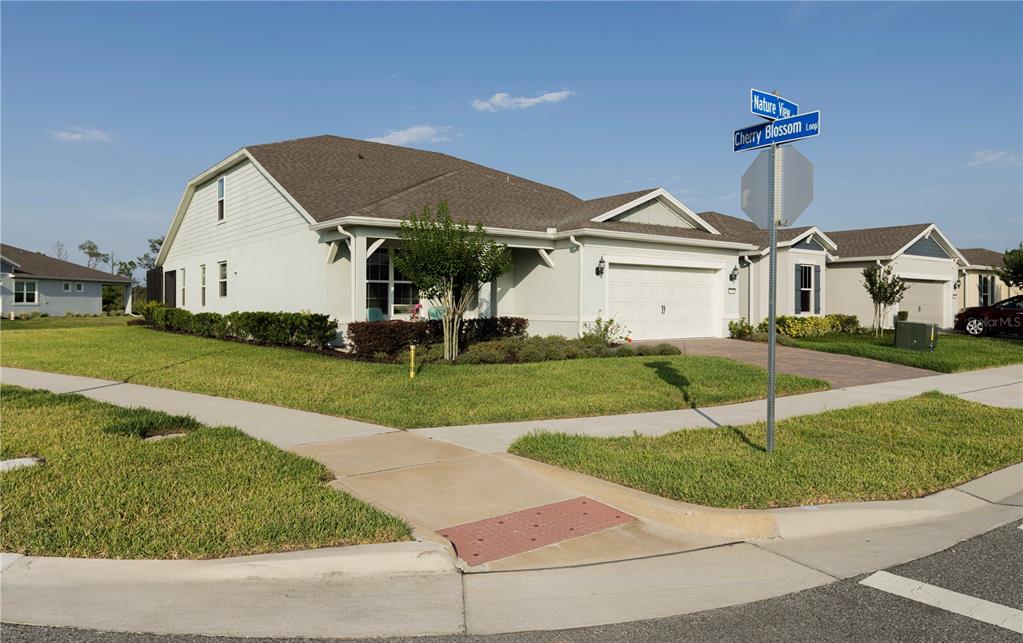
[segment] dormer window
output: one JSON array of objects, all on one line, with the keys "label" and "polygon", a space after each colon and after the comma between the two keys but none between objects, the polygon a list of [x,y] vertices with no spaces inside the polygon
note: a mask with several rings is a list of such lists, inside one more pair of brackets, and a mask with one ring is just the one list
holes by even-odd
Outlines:
[{"label": "dormer window", "polygon": [[223,221],[225,216],[225,179],[222,177],[217,180],[217,218],[218,222]]}]

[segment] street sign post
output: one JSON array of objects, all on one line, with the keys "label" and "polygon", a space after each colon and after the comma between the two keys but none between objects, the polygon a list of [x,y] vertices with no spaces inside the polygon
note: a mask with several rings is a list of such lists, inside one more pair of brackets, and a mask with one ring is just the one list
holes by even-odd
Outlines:
[{"label": "street sign post", "polygon": [[733,151],[737,152],[742,151],[762,148],[815,136],[820,134],[820,111],[815,111],[769,122],[762,123],[734,131],[733,138]]},{"label": "street sign post", "polygon": [[771,94],[751,90],[751,112],[767,119],[768,122],[733,131],[733,151],[737,152],[768,147],[754,161],[742,178],[742,209],[758,227],[769,229],[768,383],[766,451],[773,452],[775,444],[776,329],[777,262],[777,228],[779,224],[789,225],[802,213],[812,200],[813,165],[794,149],[779,147],[783,144],[819,135],[820,131],[820,111],[799,114],[796,104]]},{"label": "street sign post", "polygon": [[787,100],[770,93],[754,89],[751,89],[751,112],[756,115],[772,120],[794,116],[799,113],[798,105],[793,102]]}]

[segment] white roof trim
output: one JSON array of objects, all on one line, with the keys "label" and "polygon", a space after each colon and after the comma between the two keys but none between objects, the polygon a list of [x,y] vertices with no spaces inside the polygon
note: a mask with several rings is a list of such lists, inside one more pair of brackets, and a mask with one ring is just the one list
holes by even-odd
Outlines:
[{"label": "white roof trim", "polygon": [[606,262],[610,264],[618,264],[648,266],[702,269],[719,271],[727,268],[729,264],[722,262],[704,261],[681,258],[650,257],[627,255],[602,255]]},{"label": "white roof trim", "polygon": [[2,255],[0,255],[0,260],[2,260],[7,263],[11,264],[12,266],[20,268],[21,266],[20,264]]},{"label": "white roof trim", "polygon": [[234,166],[248,160],[257,170],[301,215],[310,225],[316,222],[291,194],[286,191],[245,147],[236,152],[190,180],[186,187],[158,255],[155,265],[162,266],[168,251],[179,229],[185,213],[198,186],[203,184]]},{"label": "white roof trim", "polygon": [[658,188],[616,208],[592,218],[591,221],[598,222],[606,221],[637,206],[654,199],[661,198],[665,199],[672,207],[680,212],[682,216],[698,227],[712,234],[720,234],[720,232],[700,217],[683,203],[663,188]]},{"label": "white roof trim", "polygon": [[[811,236],[816,235],[819,240],[823,242],[824,252],[831,258],[832,254],[838,250],[837,244],[821,230],[815,227],[811,227],[810,229],[788,241],[776,243],[778,248],[790,247]],[[765,247],[758,253],[762,256],[768,254],[770,247]]]},{"label": "white roof trim", "polygon": [[758,246],[749,243],[680,237],[643,233],[626,232],[614,230],[606,230],[591,228],[582,228],[574,230],[557,233],[557,238],[564,238],[571,235],[599,237],[617,239],[624,239],[674,245],[686,245],[700,247],[706,247],[742,250],[755,250]]}]

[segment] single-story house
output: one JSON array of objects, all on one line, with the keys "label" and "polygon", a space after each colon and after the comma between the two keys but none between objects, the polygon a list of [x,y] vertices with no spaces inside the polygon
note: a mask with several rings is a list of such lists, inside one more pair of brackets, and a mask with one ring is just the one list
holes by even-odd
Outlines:
[{"label": "single-story house", "polygon": [[119,286],[125,289],[126,312],[131,310],[131,279],[97,270],[5,244],[0,244],[0,310],[4,316],[36,313],[57,316],[68,314],[98,314],[102,312],[102,294],[104,285]]},{"label": "single-story house", "polygon": [[[953,327],[955,313],[962,307],[957,301],[957,285],[960,268],[969,264],[966,259],[933,222],[919,224],[837,231],[830,231],[826,234],[838,247],[837,257],[828,259],[826,272],[828,285],[826,300],[828,312],[858,315],[861,324],[868,325],[873,318],[873,304],[863,285],[862,270],[869,265],[892,266],[894,272],[905,280],[909,287],[900,303],[893,308],[892,315],[900,311],[908,311],[908,320],[933,323],[943,328]],[[891,327],[892,319],[885,319],[884,326]]]},{"label": "single-story house", "polygon": [[[838,250],[835,242],[815,226],[790,228],[780,228],[777,232],[777,278],[776,310],[778,315],[821,316],[828,313],[826,302],[827,260],[834,257]],[[700,216],[730,237],[746,241],[756,246],[755,251],[740,255],[738,285],[740,315],[755,326],[768,317],[769,267],[769,231],[758,228],[751,221],[715,212],[701,212]]]},{"label": "single-story house", "polygon": [[959,294],[959,308],[966,308],[976,306],[986,306],[1019,294],[1023,294],[1023,290],[1011,287],[998,277],[995,270],[1004,267],[1004,254],[983,248],[960,249],[968,264],[960,269],[957,290]]},{"label": "single-story house", "polygon": [[762,251],[758,242],[724,232],[661,187],[585,200],[566,191],[443,154],[333,136],[319,136],[243,148],[188,181],[157,261],[158,269],[146,277],[152,295],[192,311],[279,310],[325,312],[344,324],[353,320],[406,318],[419,297],[413,285],[390,264],[388,250],[398,245],[400,221],[427,206],[447,202],[455,219],[483,225],[487,234],[511,248],[514,268],[482,289],[476,314],[527,316],[531,333],[576,336],[598,317],[612,317],[626,325],[635,339],[726,336],[728,322],[740,317],[739,261]]}]

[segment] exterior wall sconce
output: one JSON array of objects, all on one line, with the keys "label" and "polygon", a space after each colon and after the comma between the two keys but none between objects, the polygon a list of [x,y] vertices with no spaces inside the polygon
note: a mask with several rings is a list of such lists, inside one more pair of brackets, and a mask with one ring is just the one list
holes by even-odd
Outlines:
[{"label": "exterior wall sconce", "polygon": [[604,274],[606,267],[606,263],[605,258],[601,257],[596,267],[595,272],[596,276],[601,276]]},{"label": "exterior wall sconce", "polygon": [[732,270],[729,275],[729,280],[734,283],[737,279],[739,275],[739,270],[738,266],[732,268]]}]

